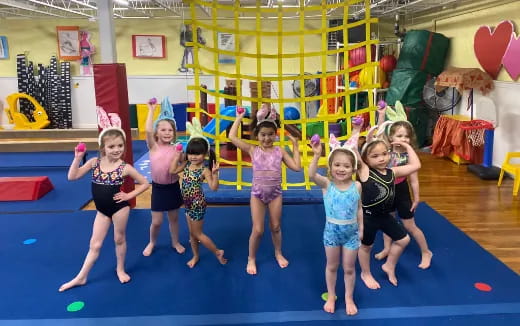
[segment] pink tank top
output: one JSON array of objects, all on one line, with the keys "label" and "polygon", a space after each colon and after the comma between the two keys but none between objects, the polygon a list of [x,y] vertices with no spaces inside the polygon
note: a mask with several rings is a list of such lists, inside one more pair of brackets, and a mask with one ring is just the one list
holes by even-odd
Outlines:
[{"label": "pink tank top", "polygon": [[259,146],[256,146],[253,151],[252,163],[253,169],[253,184],[268,186],[275,186],[281,184],[281,175],[282,153],[279,147],[275,147],[270,151],[266,151],[262,150]]},{"label": "pink tank top", "polygon": [[150,152],[150,158],[151,174],[153,182],[160,184],[169,184],[177,182],[179,179],[178,175],[169,173],[169,169],[172,161],[176,157],[181,154],[175,150],[175,146],[171,145],[157,145],[155,150]]}]

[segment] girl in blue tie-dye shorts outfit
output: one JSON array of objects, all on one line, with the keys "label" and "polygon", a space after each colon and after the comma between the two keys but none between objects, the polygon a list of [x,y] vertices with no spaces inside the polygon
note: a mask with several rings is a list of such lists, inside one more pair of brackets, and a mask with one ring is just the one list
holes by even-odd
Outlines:
[{"label": "girl in blue tie-dye shorts outfit", "polygon": [[361,200],[361,186],[359,182],[353,181],[352,177],[357,167],[357,157],[350,147],[351,142],[342,146],[331,134],[330,141],[331,151],[328,158],[328,164],[330,179],[317,173],[318,162],[322,151],[322,145],[318,142],[312,144],[314,155],[309,168],[309,176],[318,186],[322,188],[326,217],[323,239],[327,261],[325,274],[328,296],[323,308],[326,312],[334,313],[336,295],[335,290],[338,268],[342,257],[345,283],[345,291],[346,313],[351,316],[357,313],[357,308],[354,302],[353,295],[355,280],[355,266],[363,225],[363,218]]}]

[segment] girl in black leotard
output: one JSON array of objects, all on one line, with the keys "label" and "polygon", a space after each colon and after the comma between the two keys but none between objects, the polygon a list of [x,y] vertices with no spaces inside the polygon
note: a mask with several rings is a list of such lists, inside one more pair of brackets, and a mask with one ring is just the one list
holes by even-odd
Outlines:
[{"label": "girl in black leotard", "polygon": [[[122,159],[125,148],[125,134],[121,128],[107,128],[102,131],[99,137],[100,157],[91,159],[81,166],[80,165],[85,152],[80,152],[76,147],[74,159],[69,169],[68,176],[69,181],[81,178],[92,169],[92,193],[97,212],[93,226],[93,230],[90,242],[90,248],[79,273],[70,281],[62,285],[58,290],[62,292],[76,286],[85,285],[88,275],[99,255],[100,249],[110,226],[114,223],[114,238],[116,250],[117,262],[116,272],[121,283],[127,283],[131,277],[125,272],[124,265],[126,253],[126,227],[130,209],[128,201],[146,190],[149,186],[147,179],[136,171],[130,164],[126,164]],[[125,176],[129,176],[138,183],[133,191],[126,193],[120,190]]]},{"label": "girl in black leotard", "polygon": [[390,215],[394,208],[393,204],[395,191],[394,182],[395,178],[409,175],[417,171],[421,166],[420,161],[412,147],[408,143],[399,142],[391,143],[393,145],[403,146],[409,154],[409,165],[387,168],[390,155],[387,143],[382,140],[374,140],[365,145],[362,152],[358,174],[358,179],[362,184],[363,225],[363,234],[362,243],[358,253],[361,270],[361,278],[369,289],[377,289],[381,287],[373,277],[370,270],[370,254],[377,231],[381,230],[393,240],[387,260],[382,266],[383,271],[387,273],[389,280],[393,285],[397,286],[397,279],[395,275],[395,267],[400,256],[410,239],[403,227]]}]

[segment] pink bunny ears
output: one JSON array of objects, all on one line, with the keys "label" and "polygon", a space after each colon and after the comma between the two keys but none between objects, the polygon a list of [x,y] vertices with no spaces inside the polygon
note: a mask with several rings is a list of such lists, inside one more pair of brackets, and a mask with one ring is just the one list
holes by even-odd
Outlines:
[{"label": "pink bunny ears", "polygon": [[117,130],[121,132],[124,141],[126,141],[126,136],[124,131],[121,127],[121,119],[117,113],[109,113],[107,114],[105,110],[101,107],[97,105],[96,109],[98,124],[102,130],[98,137],[98,144],[101,145],[101,141],[106,132],[110,130]]},{"label": "pink bunny ears", "polygon": [[353,155],[354,159],[354,168],[357,169],[357,156],[353,149],[352,150],[353,146],[357,146],[357,141],[358,137],[352,137],[347,141],[345,141],[342,145],[341,143],[335,136],[335,135],[331,133],[329,139],[329,145],[331,150],[328,157],[329,162],[330,164],[330,156],[331,158],[333,152],[337,150],[344,150],[348,151]]},{"label": "pink bunny ears", "polygon": [[269,109],[268,105],[264,103],[261,107],[257,112],[256,116],[259,124],[266,121],[271,123],[275,125],[276,129],[278,127],[276,123],[277,116],[277,112],[276,111],[272,106],[270,110]]}]

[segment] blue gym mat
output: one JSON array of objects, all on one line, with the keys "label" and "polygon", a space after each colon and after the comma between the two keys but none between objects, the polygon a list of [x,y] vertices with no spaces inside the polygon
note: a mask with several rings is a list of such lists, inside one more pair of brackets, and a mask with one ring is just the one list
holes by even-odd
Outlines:
[{"label": "blue gym mat", "polygon": [[[203,184],[203,186],[208,203],[215,204],[226,204],[249,203],[251,195],[251,187],[243,185],[242,190],[237,190],[236,186],[224,185],[220,185],[217,191],[210,190],[207,184]],[[303,186],[289,187],[288,190],[283,190],[283,204],[322,203],[322,192],[320,188],[316,186],[312,186],[310,190],[306,190]],[[151,174],[149,157],[149,153],[145,153],[135,164],[136,169],[142,174],[146,176],[151,183]],[[237,171],[235,167],[220,167],[220,180],[231,181],[237,181],[236,175]],[[297,173],[287,168],[287,181],[293,183],[299,183],[304,181],[304,177],[303,170]],[[246,182],[251,182],[252,178],[252,168],[244,167],[242,171],[242,179]],[[322,175],[326,174],[325,169],[320,168],[319,171]]]},{"label": "blue gym mat", "polygon": [[[487,325],[492,321],[501,325],[517,325],[520,318],[520,277],[427,205],[420,203],[415,220],[425,233],[434,254],[431,268],[424,271],[417,268],[421,253],[413,241],[403,255],[397,269],[399,287],[390,285],[380,267],[382,262],[372,261],[372,272],[383,288],[376,291],[367,289],[357,275],[355,297],[360,313],[354,317],[347,317],[344,312],[344,288],[341,273],[338,278],[336,314],[331,315],[322,311],[321,293],[326,291],[324,276],[325,257],[322,242],[324,210],[322,205],[300,205],[284,206],[282,224],[284,253],[290,262],[289,267],[282,270],[276,265],[267,224],[257,257],[259,275],[246,275],[247,247],[251,224],[249,206],[209,207],[204,230],[226,254],[230,260],[226,266],[221,266],[209,251],[201,246],[201,260],[193,270],[184,265],[190,258],[190,249],[182,256],[171,250],[166,224],[162,228],[156,250],[151,257],[143,257],[141,253],[147,243],[150,218],[150,210],[133,210],[129,220],[127,236],[128,250],[126,267],[133,280],[122,286],[116,278],[113,236],[109,231],[99,258],[90,275],[87,285],[59,294],[58,287],[77,273],[87,252],[94,215],[93,211],[45,214],[0,215],[0,235],[1,247],[0,292],[4,299],[0,305],[0,325],[162,325],[278,325],[283,322],[289,325],[336,325],[348,322],[354,325],[398,325],[413,323],[423,325]],[[188,248],[186,224],[181,209],[180,240]],[[83,310],[68,313],[67,306],[76,301],[84,302]],[[478,291],[473,284],[477,282],[488,283],[493,289],[489,292]],[[380,238],[373,251],[381,249]]]}]

